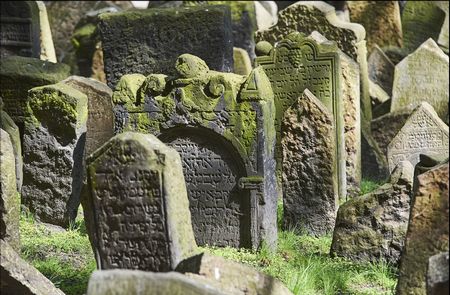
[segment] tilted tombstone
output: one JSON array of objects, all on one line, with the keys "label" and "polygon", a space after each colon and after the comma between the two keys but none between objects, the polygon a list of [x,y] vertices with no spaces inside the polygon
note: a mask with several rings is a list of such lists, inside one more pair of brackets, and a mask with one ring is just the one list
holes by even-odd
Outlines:
[{"label": "tilted tombstone", "polygon": [[236,74],[243,75],[247,76],[246,75],[250,74],[250,73],[252,69],[252,63],[248,54],[244,49],[240,48],[234,47],[233,50],[234,70],[232,71]]},{"label": "tilted tombstone", "polygon": [[416,50],[405,58],[395,66],[395,70],[392,95],[391,112],[413,104],[419,104],[422,100],[430,103],[438,114],[440,118],[448,123],[449,85],[449,58],[438,46],[433,39],[429,39]]},{"label": "tilted tombstone", "polygon": [[3,1],[1,7],[0,12],[1,18],[0,35],[0,54],[2,58],[11,55],[16,55],[28,57],[33,57],[56,62],[56,57],[49,25],[47,17],[46,7],[42,1]]},{"label": "tilted tombstone", "polygon": [[153,73],[176,74],[172,66],[179,55],[186,53],[194,54],[205,60],[213,70],[231,72],[233,68],[233,41],[231,23],[231,14],[228,6],[200,6],[197,7],[154,9],[116,13],[107,13],[101,14],[98,26],[101,36],[107,82],[108,86],[114,88],[122,75],[136,73],[147,75]]},{"label": "tilted tombstone", "polygon": [[88,199],[83,204],[89,235],[97,261],[98,269],[136,269],[150,271],[172,271],[180,261],[192,255],[196,248],[191,222],[187,195],[183,177],[180,157],[175,150],[167,146],[152,135],[139,133],[127,132],[113,137],[87,158],[88,184]]},{"label": "tilted tombstone", "polygon": [[436,155],[449,155],[449,128],[438,116],[431,105],[424,102],[417,106],[408,118],[405,124],[392,140],[387,149],[388,162],[390,171],[394,169],[395,165],[404,160],[408,160],[414,165],[418,164],[420,153],[431,156]]},{"label": "tilted tombstone", "polygon": [[275,175],[274,147],[275,135],[273,120],[274,113],[273,94],[270,84],[262,68],[255,68],[247,77],[234,74],[211,71],[203,60],[189,54],[183,54],[176,61],[177,78],[170,78],[161,74],[151,74],[143,81],[136,75],[132,78],[123,77],[120,89],[116,89],[114,93],[117,132],[124,130],[136,130],[157,135],[162,141],[175,148],[181,155],[188,194],[194,232],[197,244],[223,246],[258,248],[264,240],[268,246],[274,248],[277,240],[276,209],[278,190]]},{"label": "tilted tombstone", "polygon": [[445,13],[445,19],[440,32],[438,39],[438,44],[443,47],[447,49],[447,53],[448,53],[449,43],[449,35],[448,37],[449,31],[449,2],[447,1],[437,1],[437,6],[442,9]]},{"label": "tilted tombstone", "polygon": [[380,48],[376,45],[374,45],[373,49],[368,58],[368,63],[369,79],[378,85],[390,96],[392,95],[392,90],[394,75],[395,66],[392,62]]},{"label": "tilted tombstone", "polygon": [[35,216],[40,221],[66,227],[75,219],[80,201],[80,193],[82,185],[83,173],[82,161],[84,149],[87,113],[87,96],[75,89],[62,83],[33,88],[29,92],[29,98],[27,104],[28,114],[25,123],[25,129],[23,142],[24,164],[24,176],[22,190],[22,202]]}]

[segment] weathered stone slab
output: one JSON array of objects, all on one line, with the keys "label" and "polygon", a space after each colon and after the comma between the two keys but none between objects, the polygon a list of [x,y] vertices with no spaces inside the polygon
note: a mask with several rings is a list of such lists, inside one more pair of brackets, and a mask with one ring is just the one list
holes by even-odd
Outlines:
[{"label": "weathered stone slab", "polygon": [[421,103],[412,113],[407,120],[405,124],[396,135],[388,146],[387,151],[389,169],[392,171],[396,164],[404,160],[408,160],[414,165],[418,163],[420,154],[433,155],[449,155],[449,128],[437,115],[433,108],[427,103]]},{"label": "weathered stone slab", "polygon": [[392,62],[380,48],[375,44],[368,59],[368,63],[369,79],[380,86],[390,97],[392,94],[392,86],[394,78],[395,65]]},{"label": "weathered stone slab", "polygon": [[439,37],[441,29],[445,19],[445,12],[440,9],[433,1],[407,1],[401,16],[403,35],[403,46],[408,52],[412,52],[423,43],[430,38],[437,41]]},{"label": "weathered stone slab", "polygon": [[432,39],[427,39],[418,49],[408,56],[395,66],[395,71],[392,96],[391,112],[407,106],[425,101],[432,105],[442,120],[448,122],[449,86],[449,75],[445,74],[449,72],[449,58],[438,46]]},{"label": "weathered stone slab", "polygon": [[348,8],[351,22],[362,24],[366,31],[367,47],[368,52],[372,52],[373,48],[376,44],[382,47],[387,46],[395,46],[402,47],[402,27],[400,13],[400,9],[398,1],[346,1]]},{"label": "weathered stone slab", "polygon": [[169,271],[174,269],[181,260],[192,255],[196,248],[191,222],[191,217],[180,157],[175,150],[165,145],[153,135],[139,133],[125,132],[114,137],[93,153],[87,160],[89,194],[87,200],[82,202],[88,223],[89,234],[96,256],[98,269],[136,269],[150,271]]},{"label": "weathered stone slab", "polygon": [[0,183],[0,239],[1,239],[11,244],[11,245],[16,251],[20,251],[19,219],[20,211],[20,197],[16,185],[15,160],[13,147],[8,133],[2,129],[0,129],[0,160],[1,164]]},{"label": "weathered stone slab", "polygon": [[27,104],[28,112],[25,128],[23,143],[24,160],[24,177],[22,189],[22,202],[35,216],[40,221],[66,227],[75,219],[80,201],[80,194],[83,176],[83,169],[82,162],[84,150],[87,113],[87,96],[75,89],[62,83],[33,88],[30,90]]},{"label": "weathered stone slab", "polygon": [[252,69],[252,64],[250,60],[250,58],[248,54],[244,49],[235,47],[233,49],[234,71],[233,69],[234,74],[245,75],[245,76],[249,75]]},{"label": "weathered stone slab", "polygon": [[427,266],[429,257],[444,251],[448,252],[449,248],[449,217],[448,213],[449,203],[449,166],[448,162],[443,164],[422,174],[417,177],[417,188],[415,190],[409,223],[405,241],[405,245],[400,264],[399,273],[399,278],[396,291],[397,295],[410,294],[426,295],[426,278]]},{"label": "weathered stone slab", "polygon": [[307,88],[294,104],[284,112],[281,128],[281,140],[283,156],[283,204],[284,212],[283,225],[285,229],[296,229],[300,232],[304,230],[310,234],[321,235],[333,231],[338,202],[338,189],[336,168],[335,135],[333,115]]},{"label": "weathered stone slab", "polygon": [[276,214],[276,202],[279,195],[275,172],[274,147],[275,138],[274,123],[275,107],[273,101],[273,93],[268,79],[261,67],[256,68],[247,76],[211,71],[203,60],[189,54],[183,54],[177,60],[175,68],[178,74],[173,78],[160,74],[153,74],[146,77],[136,74],[131,77],[123,76],[114,93],[116,132],[131,130],[153,134],[159,137],[162,141],[175,148],[181,155],[188,194],[194,232],[197,244],[223,246],[258,248],[263,241],[270,247],[275,247],[277,237]]},{"label": "weathered stone slab", "polygon": [[[369,91],[371,102],[373,109],[374,109],[389,100],[390,100],[390,96],[377,84],[370,80],[369,81]],[[373,113],[372,118],[376,117]]]},{"label": "weathered stone slab", "polygon": [[205,60],[212,69],[222,71],[231,72],[233,68],[233,45],[230,8],[225,6],[194,7],[157,9],[153,9],[115,13],[107,13],[100,15],[100,22],[98,26],[101,34],[104,57],[106,78],[109,86],[113,89],[122,75],[136,73],[147,75],[151,73],[163,73],[169,75],[175,74],[173,64],[178,56],[185,53],[194,54]]},{"label": "weathered stone slab", "polygon": [[431,295],[448,294],[449,292],[449,251],[431,256],[428,261],[427,276],[427,295]]},{"label": "weathered stone slab", "polygon": [[120,270],[110,270],[94,271],[89,281],[87,295],[108,295],[112,293],[116,294],[139,295],[161,295],[165,294],[176,295],[226,295],[221,291],[207,284],[198,282],[193,279],[176,272],[172,272],[160,273],[135,270]]},{"label": "weathered stone slab", "polygon": [[377,262],[384,260],[394,265],[398,264],[403,247],[409,218],[411,194],[413,185],[414,168],[407,160],[398,164],[390,177],[389,181],[374,191],[365,195],[356,197],[340,206],[338,211],[331,249],[331,255],[345,257],[353,260]]},{"label": "weathered stone slab", "polygon": [[255,9],[256,21],[258,30],[263,30],[268,28],[277,23],[277,15],[278,9],[277,5],[275,1],[254,1]]},{"label": "weathered stone slab", "polygon": [[183,261],[177,266],[176,271],[180,272],[200,283],[211,285],[227,294],[240,295],[292,295],[292,293],[279,281],[271,276],[262,273],[248,266],[216,256],[205,253],[188,258]]},{"label": "weathered stone slab", "polygon": [[445,12],[445,19],[440,32],[437,43],[441,46],[447,49],[447,53],[448,53],[449,43],[449,38],[448,33],[449,35],[449,2],[447,1],[436,1],[436,5],[440,8]]}]

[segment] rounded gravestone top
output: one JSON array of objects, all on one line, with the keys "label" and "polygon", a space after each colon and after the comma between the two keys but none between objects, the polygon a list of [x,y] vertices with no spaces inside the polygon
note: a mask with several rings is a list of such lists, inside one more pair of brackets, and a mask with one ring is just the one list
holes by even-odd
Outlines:
[{"label": "rounded gravestone top", "polygon": [[261,41],[256,44],[255,51],[256,55],[259,56],[269,55],[270,50],[274,47],[268,42],[266,41]]},{"label": "rounded gravestone top", "polygon": [[195,77],[200,76],[207,73],[209,69],[207,65],[203,60],[196,56],[189,54],[182,54],[177,59],[175,67],[178,73],[184,78],[191,78]]}]

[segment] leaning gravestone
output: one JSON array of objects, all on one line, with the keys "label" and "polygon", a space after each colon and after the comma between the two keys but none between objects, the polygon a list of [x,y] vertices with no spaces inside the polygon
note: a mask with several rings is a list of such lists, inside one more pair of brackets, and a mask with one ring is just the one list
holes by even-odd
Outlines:
[{"label": "leaning gravestone", "polygon": [[394,111],[413,104],[417,104],[424,100],[429,103],[434,107],[440,118],[448,123],[449,85],[449,57],[438,46],[433,39],[427,39],[419,48],[396,65],[393,85],[391,111]]},{"label": "leaning gravestone", "polygon": [[75,219],[80,201],[80,194],[82,183],[83,170],[82,163],[84,148],[87,113],[87,99],[86,95],[73,88],[61,83],[34,88],[30,90],[27,106],[28,110],[23,142],[24,162],[24,177],[22,189],[22,202],[40,221],[66,227]]},{"label": "leaning gravestone", "polygon": [[196,248],[191,222],[187,194],[179,155],[175,150],[165,145],[152,135],[139,133],[125,132],[114,137],[94,152],[87,160],[88,182],[89,197],[83,204],[91,241],[99,269],[136,269],[150,271],[169,271],[174,269],[181,260],[192,255]]},{"label": "leaning gravestone", "polygon": [[174,79],[161,74],[152,74],[146,77],[135,74],[123,76],[114,93],[117,133],[126,130],[134,130],[157,135],[162,141],[175,148],[181,155],[188,194],[194,232],[197,243],[201,245],[209,245],[257,248],[264,242],[271,248],[275,247],[277,237],[276,210],[278,191],[275,175],[274,147],[275,137],[273,122],[274,111],[273,94],[270,83],[261,67],[252,70],[249,76],[211,71],[203,60],[189,54],[183,54],[177,60],[175,68],[178,74]]},{"label": "leaning gravestone", "polygon": [[390,171],[392,171],[397,163],[404,160],[409,160],[414,166],[418,163],[420,154],[425,154],[430,156],[437,155],[449,155],[449,128],[437,115],[433,108],[427,103],[421,103],[412,113],[408,118],[405,124],[392,140],[387,149],[388,162]]},{"label": "leaning gravestone", "polygon": [[373,49],[368,59],[368,63],[369,79],[378,85],[390,96],[392,95],[392,87],[394,76],[395,66],[392,62],[380,48],[376,45],[374,45]]},{"label": "leaning gravestone", "polygon": [[233,45],[230,8],[226,6],[200,6],[198,7],[154,9],[116,13],[107,13],[100,15],[100,22],[98,26],[101,36],[104,56],[105,70],[108,86],[114,88],[122,75],[133,73],[138,73],[146,75],[153,73],[176,74],[172,66],[179,55],[186,53],[194,54],[205,60],[213,70],[231,72],[233,68]]}]

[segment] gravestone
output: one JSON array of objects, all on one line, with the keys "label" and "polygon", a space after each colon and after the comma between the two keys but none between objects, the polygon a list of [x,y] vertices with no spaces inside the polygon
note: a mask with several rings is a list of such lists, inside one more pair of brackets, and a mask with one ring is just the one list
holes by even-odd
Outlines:
[{"label": "gravestone", "polygon": [[30,90],[27,105],[27,118],[25,122],[25,129],[23,143],[24,176],[22,190],[22,202],[35,216],[37,220],[65,227],[75,220],[80,200],[80,194],[83,176],[83,169],[82,164],[85,139],[87,112],[87,96],[75,89],[62,83],[33,88]]},{"label": "gravestone", "polygon": [[335,132],[333,115],[328,108],[306,88],[303,93],[284,113],[281,124],[281,141],[283,156],[282,173],[283,185],[283,228],[288,229],[305,230],[308,234],[321,235],[333,231],[338,202],[338,181],[336,171]]},{"label": "gravestone", "polygon": [[448,294],[449,292],[449,252],[447,251],[434,255],[430,257],[428,261],[427,274],[427,295],[431,295]]},{"label": "gravestone", "polygon": [[448,162],[443,164],[420,175],[416,179],[417,183],[413,199],[411,212],[405,242],[405,244],[400,263],[399,274],[399,278],[396,289],[396,295],[411,294],[426,294],[426,278],[427,266],[429,257],[444,251],[449,252],[449,217],[448,213],[449,205],[449,166]]},{"label": "gravestone", "polygon": [[190,205],[193,228],[197,244],[223,246],[257,248],[264,242],[271,248],[275,247],[277,237],[276,216],[276,202],[278,191],[275,175],[274,144],[275,140],[273,93],[268,80],[261,66],[255,69],[247,76],[211,71],[203,60],[189,54],[183,54],[176,61],[177,76],[172,78],[161,74],[152,74],[146,77],[135,74],[131,77],[123,76],[119,83],[121,87],[114,92],[116,132],[131,130],[153,134],[159,137],[162,141],[175,148],[181,155]]},{"label": "gravestone", "polygon": [[408,52],[412,52],[418,48],[423,43],[430,38],[437,41],[445,18],[445,12],[440,9],[433,1],[407,1],[401,17],[403,34],[403,47]]},{"label": "gravestone", "polygon": [[0,35],[0,54],[2,58],[12,55],[17,55],[21,56],[39,58],[43,60],[47,60],[52,62],[56,62],[56,58],[45,6],[42,1],[4,1],[1,6],[0,13],[1,18]]},{"label": "gravestone", "polygon": [[278,8],[275,1],[255,1],[254,3],[255,7],[255,11],[257,27],[260,30],[266,29],[270,27],[276,23],[277,21],[277,16]]},{"label": "gravestone", "polygon": [[234,68],[233,72],[236,74],[242,75],[246,76],[249,75],[252,69],[252,64],[250,58],[248,54],[244,49],[235,47],[233,49],[233,56]]},{"label": "gravestone", "polygon": [[151,73],[163,73],[169,75],[175,74],[173,65],[177,57],[181,54],[188,53],[197,55],[205,60],[213,70],[231,72],[233,68],[233,41],[231,23],[231,14],[228,6],[200,6],[197,7],[154,9],[116,13],[107,13],[101,14],[98,26],[101,36],[107,82],[109,87],[114,88],[122,75],[136,73],[147,75]]},{"label": "gravestone", "polygon": [[160,272],[173,270],[181,260],[192,255],[196,248],[188,205],[188,199],[183,177],[180,157],[174,149],[168,147],[152,135],[139,133],[125,132],[114,137],[94,152],[87,160],[89,195],[83,206],[86,213],[85,217],[88,221],[89,234],[99,269],[135,269]]},{"label": "gravestone", "polygon": [[449,75],[445,74],[449,72],[449,58],[438,46],[432,39],[427,39],[419,48],[396,65],[395,70],[392,95],[391,112],[407,106],[417,104],[424,100],[429,103],[434,107],[440,118],[448,123],[449,84]]},{"label": "gravestone", "polygon": [[432,106],[427,103],[421,103],[411,114],[404,125],[393,139],[387,148],[387,154],[390,172],[394,168],[397,163],[404,160],[408,160],[414,165],[418,163],[420,154],[425,154],[430,156],[437,155],[449,155],[449,128],[437,115]]},{"label": "gravestone", "polygon": [[373,82],[380,86],[389,96],[392,95],[392,85],[393,83],[395,66],[392,62],[386,55],[378,46],[379,45],[374,45],[371,53],[368,59],[368,63],[369,79]]},{"label": "gravestone", "polygon": [[447,53],[448,53],[449,43],[449,35],[448,37],[449,31],[449,5],[448,1],[437,1],[435,4],[445,12],[445,19],[440,32],[437,43],[441,46],[447,49]]}]

